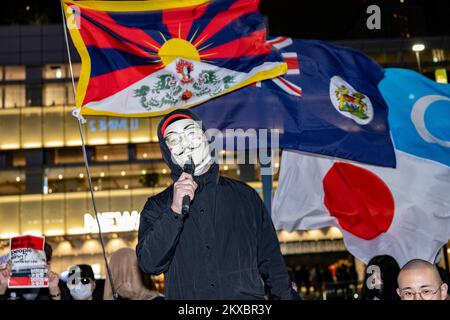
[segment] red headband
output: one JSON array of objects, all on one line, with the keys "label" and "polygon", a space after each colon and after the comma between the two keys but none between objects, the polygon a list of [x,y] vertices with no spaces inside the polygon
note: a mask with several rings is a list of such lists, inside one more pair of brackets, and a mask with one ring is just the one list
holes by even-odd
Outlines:
[{"label": "red headband", "polygon": [[179,118],[184,118],[188,119],[193,120],[189,115],[178,113],[180,114],[174,114],[167,118],[162,125],[161,129],[161,133],[163,137],[165,132],[165,131],[168,125],[176,119]]}]

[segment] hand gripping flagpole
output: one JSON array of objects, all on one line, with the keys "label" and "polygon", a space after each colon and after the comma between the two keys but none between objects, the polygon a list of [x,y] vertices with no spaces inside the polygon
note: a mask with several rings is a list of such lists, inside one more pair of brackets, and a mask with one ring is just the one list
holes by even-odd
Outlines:
[{"label": "hand gripping flagpole", "polygon": [[[112,295],[115,301],[118,297],[118,296],[113,280],[112,275],[108,261],[106,253],[104,240],[100,222],[98,217],[98,213],[92,185],[92,181],[90,171],[85,142],[83,133],[83,129],[82,125],[86,123],[86,121],[80,112],[80,108],[74,107],[72,110],[72,115],[77,118],[81,141],[84,161],[86,170],[89,188],[94,211],[96,220],[98,227],[98,234],[101,242],[102,250],[108,277],[111,285]],[[67,23],[64,12],[62,1],[61,2],[61,10],[63,22],[64,34],[69,63],[72,84],[74,96],[76,100],[76,90],[71,59],[70,51],[68,42],[67,29]]]}]

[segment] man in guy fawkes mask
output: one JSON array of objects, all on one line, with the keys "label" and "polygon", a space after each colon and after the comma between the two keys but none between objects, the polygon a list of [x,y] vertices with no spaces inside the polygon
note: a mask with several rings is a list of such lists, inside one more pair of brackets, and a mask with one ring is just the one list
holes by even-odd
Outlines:
[{"label": "man in guy fawkes mask", "polygon": [[[167,299],[264,299],[265,288],[273,299],[291,299],[296,295],[291,288],[287,271],[280,250],[278,239],[270,217],[257,192],[244,183],[231,179],[219,176],[219,167],[210,154],[212,149],[204,127],[200,124],[200,120],[191,110],[179,109],[165,116],[161,121],[158,128],[158,135],[164,160],[171,170],[171,175],[174,183],[164,191],[149,198],[141,213],[137,254],[141,270],[151,274],[165,273],[165,294]],[[183,171],[183,167],[191,158],[196,167],[193,176]],[[182,200],[187,194],[191,200],[189,213],[182,214]]]}]

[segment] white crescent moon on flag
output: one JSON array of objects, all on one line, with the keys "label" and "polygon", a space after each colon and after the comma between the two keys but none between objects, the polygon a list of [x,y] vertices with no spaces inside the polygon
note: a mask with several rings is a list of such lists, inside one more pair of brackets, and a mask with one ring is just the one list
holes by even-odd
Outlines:
[{"label": "white crescent moon on flag", "polygon": [[[425,122],[425,113],[429,106],[433,103],[439,101],[446,101],[450,102],[450,98],[444,96],[436,95],[429,95],[419,99],[414,105],[411,112],[411,120],[413,123],[415,128],[420,136],[426,141],[430,143],[435,143],[447,148],[450,148],[450,141],[442,140],[434,136],[430,133],[426,127]],[[450,107],[450,103],[448,106]]]}]

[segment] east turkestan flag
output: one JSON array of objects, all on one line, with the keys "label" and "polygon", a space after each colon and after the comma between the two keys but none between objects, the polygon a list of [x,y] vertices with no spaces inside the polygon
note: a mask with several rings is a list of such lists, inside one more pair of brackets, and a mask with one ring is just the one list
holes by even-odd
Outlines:
[{"label": "east turkestan flag", "polygon": [[62,0],[71,37],[81,57],[82,64],[76,98],[76,106],[81,109],[81,115],[102,115],[140,117],[158,116],[167,113],[176,108],[187,108],[261,80],[272,78],[286,73],[287,67],[281,56],[266,40],[266,29],[262,17],[258,11],[259,0],[219,0],[215,1],[201,0],[131,1],[80,1]]},{"label": "east turkestan flag", "polygon": [[352,254],[366,263],[374,256],[387,254],[393,256],[401,266],[412,259],[420,258],[434,263],[441,247],[450,239],[450,86],[436,83],[412,71],[399,69],[387,69],[385,77],[379,87],[389,107],[389,121],[396,151],[397,165],[395,169],[338,161],[334,159],[302,154],[291,151],[283,151],[279,181],[272,208],[272,216],[276,228],[290,231],[336,226],[343,232],[345,245]]}]

